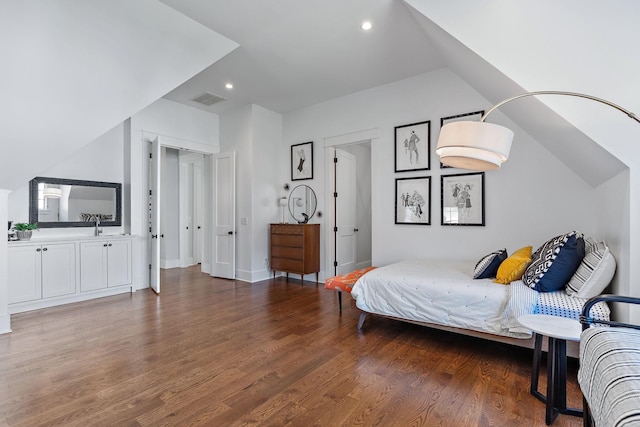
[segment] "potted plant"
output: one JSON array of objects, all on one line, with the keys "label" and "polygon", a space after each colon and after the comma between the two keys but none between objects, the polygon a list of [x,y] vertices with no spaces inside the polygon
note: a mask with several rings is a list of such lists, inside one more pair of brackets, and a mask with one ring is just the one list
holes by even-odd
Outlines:
[{"label": "potted plant", "polygon": [[38,229],[37,224],[29,223],[13,223],[13,227],[19,240],[30,240],[32,235],[32,231]]}]

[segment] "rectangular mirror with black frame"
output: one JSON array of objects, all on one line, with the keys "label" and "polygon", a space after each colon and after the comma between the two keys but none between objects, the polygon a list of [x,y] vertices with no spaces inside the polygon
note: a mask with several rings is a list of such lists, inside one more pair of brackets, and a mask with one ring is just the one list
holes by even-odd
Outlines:
[{"label": "rectangular mirror with black frame", "polygon": [[29,214],[31,223],[37,223],[39,228],[86,227],[93,227],[98,220],[101,226],[121,226],[122,185],[118,183],[43,177],[37,177],[30,181],[30,199]]}]

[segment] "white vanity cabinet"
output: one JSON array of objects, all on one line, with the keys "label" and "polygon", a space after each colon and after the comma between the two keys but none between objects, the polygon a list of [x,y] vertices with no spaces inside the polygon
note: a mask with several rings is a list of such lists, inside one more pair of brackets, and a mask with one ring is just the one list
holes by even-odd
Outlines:
[{"label": "white vanity cabinet", "polygon": [[35,300],[71,294],[76,293],[75,243],[52,243],[48,244],[18,246],[10,248],[8,257],[9,265],[8,271],[9,283],[9,290],[8,294],[9,304]]},{"label": "white vanity cabinet", "polygon": [[131,284],[131,240],[103,240],[101,241],[80,242],[80,287],[82,292]]},{"label": "white vanity cabinet", "polygon": [[132,247],[134,236],[103,236],[97,237],[81,236],[70,238],[46,238],[27,241],[10,242],[8,253],[8,297],[10,314],[123,293],[133,292],[132,277]]}]

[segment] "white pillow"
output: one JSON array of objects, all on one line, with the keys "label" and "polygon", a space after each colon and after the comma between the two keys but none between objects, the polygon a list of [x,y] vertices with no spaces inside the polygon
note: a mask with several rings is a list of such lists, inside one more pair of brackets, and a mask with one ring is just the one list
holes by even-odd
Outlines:
[{"label": "white pillow", "polygon": [[583,298],[590,298],[601,294],[611,281],[615,273],[616,267],[616,261],[605,242],[603,241],[597,242],[588,237],[585,240],[585,256],[576,272],[570,280],[566,287],[566,293],[571,296]]}]

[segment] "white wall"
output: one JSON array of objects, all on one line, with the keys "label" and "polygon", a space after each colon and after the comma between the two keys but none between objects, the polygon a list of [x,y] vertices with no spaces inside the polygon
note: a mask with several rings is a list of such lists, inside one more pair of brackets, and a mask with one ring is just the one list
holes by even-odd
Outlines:
[{"label": "white wall", "polygon": [[[535,248],[552,236],[575,229],[590,235],[597,235],[598,230],[595,216],[583,214],[594,211],[597,202],[594,198],[595,190],[564,167],[559,161],[502,115],[496,112],[495,121],[515,129],[516,137],[509,162],[498,172],[487,172],[485,179],[486,227],[440,226],[440,171],[434,151],[441,117],[484,109],[491,104],[447,68],[288,113],[284,117],[283,157],[288,158],[291,144],[312,140],[319,145],[325,138],[377,127],[380,137],[372,142],[372,181],[373,265],[382,265],[402,259],[417,257],[465,259],[475,261],[489,251],[505,247],[511,252],[529,244]],[[431,119],[431,171],[394,174],[394,126]],[[394,225],[395,177],[432,176],[431,226]],[[324,153],[321,146],[314,153],[314,180],[307,181],[320,196],[329,190],[324,188]],[[288,171],[286,166],[282,171],[282,179],[286,178]],[[457,172],[449,169],[446,173]]]},{"label": "white wall", "polygon": [[[8,312],[8,244],[6,239],[0,239],[0,334],[11,332],[10,320],[10,316]],[[8,190],[0,189],[0,224],[6,224],[8,220],[8,200],[9,192]]]},{"label": "white wall", "polygon": [[[35,1],[3,2],[0,18],[0,33],[3,70],[0,82],[0,133],[3,143],[3,155],[0,159],[0,186],[12,190],[18,188],[21,182],[45,169],[51,161],[57,162],[205,69],[239,45],[156,0],[93,2],[79,2],[71,0],[60,0],[46,3]],[[15,160],[29,158],[28,163]]]},{"label": "white wall", "polygon": [[220,148],[222,152],[236,151],[236,277],[246,281],[250,275],[251,267],[252,239],[253,222],[251,221],[252,191],[252,180],[254,156],[252,149],[251,137],[252,121],[251,106],[249,105],[220,116]]},{"label": "white wall", "polygon": [[253,146],[254,156],[253,169],[252,214],[254,225],[254,236],[252,248],[252,281],[267,279],[271,275],[266,260],[269,256],[269,223],[278,222],[281,215],[278,200],[280,196],[285,195],[283,188],[285,181],[280,181],[280,170],[285,163],[277,148],[282,144],[282,115],[259,106],[254,105],[252,110],[253,114]]},{"label": "white wall", "polygon": [[279,208],[277,203],[282,191],[282,187],[287,180],[280,180],[280,172],[282,161],[279,149],[282,139],[282,115],[256,105],[249,105],[222,115],[220,119],[220,133],[221,151],[236,151],[236,275],[238,279],[251,282],[266,279],[271,274],[264,260],[268,257],[268,224],[279,221]]},{"label": "white wall", "polygon": [[[72,179],[122,183],[124,179],[123,139],[124,131],[124,125],[120,124],[60,162],[48,165],[48,168],[40,172],[38,176]],[[9,219],[16,222],[29,222],[29,182],[27,181],[9,195]],[[93,229],[89,227],[76,227],[74,228],[64,228],[42,229],[38,230],[35,237],[57,236],[64,235],[93,235]],[[124,231],[124,227],[103,227],[104,232],[110,234],[117,234]]]},{"label": "white wall", "polygon": [[[589,0],[518,2],[495,0],[478,3],[456,0],[444,2],[435,0],[405,0],[454,38],[491,65],[485,69],[497,70],[517,85],[519,91],[560,90],[585,93],[609,100],[637,114],[640,109],[640,100],[630,88],[635,86],[640,59],[628,53],[635,50],[640,31],[637,22],[640,6],[639,2],[629,0],[617,1],[614,8],[611,3]],[[544,104],[593,141],[624,163],[629,168],[600,183],[596,198],[598,225],[614,248],[619,265],[613,291],[635,296],[640,295],[640,264],[630,261],[638,258],[640,251],[640,221],[635,220],[640,210],[640,158],[637,154],[638,124],[620,112],[599,103],[561,96],[538,97],[538,102]],[[566,149],[577,142],[556,138],[564,130],[542,124],[534,130],[543,133],[551,128],[556,135],[549,135],[559,153],[563,153],[566,162],[585,176],[609,162],[603,155],[594,156],[589,143],[574,145],[574,150]],[[485,77],[479,84],[491,88],[484,93],[504,91],[495,102],[517,93],[507,85],[496,85],[496,79],[467,66],[478,77]],[[507,108],[516,120],[522,120],[521,113],[531,115],[530,105],[523,102],[510,104]],[[620,319],[640,323],[640,307],[627,305]],[[485,31],[488,28],[501,28],[500,32]],[[545,22],[544,31],[540,31],[540,22]]]}]

